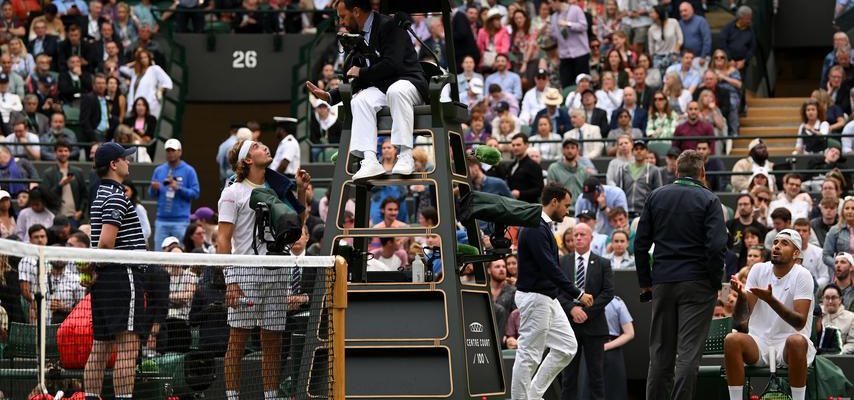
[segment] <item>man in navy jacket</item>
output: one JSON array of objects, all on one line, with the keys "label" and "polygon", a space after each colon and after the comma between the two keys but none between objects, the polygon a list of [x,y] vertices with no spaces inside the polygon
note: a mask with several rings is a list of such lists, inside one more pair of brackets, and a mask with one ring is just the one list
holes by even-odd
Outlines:
[{"label": "man in navy jacket", "polygon": [[[646,397],[650,399],[689,399],[693,397],[699,363],[722,280],[727,237],[720,200],[701,183],[705,180],[704,158],[698,151],[687,150],[677,158],[677,181],[655,190],[647,200],[639,221],[635,241],[636,266],[642,297],[652,295],[652,320],[650,334],[650,362],[648,372]],[[655,242],[654,256],[654,269],[648,254]]]},{"label": "man in navy jacket", "polygon": [[[593,305],[593,297],[578,288],[559,267],[558,250],[551,224],[562,222],[568,213],[571,202],[571,196],[568,190],[556,184],[550,184],[543,190],[541,201],[543,205],[542,220],[537,228],[521,228],[518,241],[518,264],[517,290],[515,298],[520,314],[519,338],[517,352],[512,375],[511,398],[516,399],[540,399],[556,376],[570,363],[577,350],[578,344],[567,317],[557,297],[561,293],[587,307]],[[542,360],[542,353],[547,346],[550,353]]]}]

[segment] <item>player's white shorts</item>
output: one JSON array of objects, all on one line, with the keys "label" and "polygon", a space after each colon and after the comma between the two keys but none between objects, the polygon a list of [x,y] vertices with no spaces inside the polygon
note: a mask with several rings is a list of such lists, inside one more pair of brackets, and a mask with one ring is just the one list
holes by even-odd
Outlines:
[{"label": "player's white shorts", "polygon": [[241,303],[237,308],[228,308],[228,323],[229,327],[248,329],[259,327],[263,329],[274,331],[284,331],[287,317],[287,302],[291,272],[289,268],[282,268],[268,269],[260,267],[239,267],[231,272],[238,276],[236,282],[245,295],[245,299],[253,303],[251,307]]},{"label": "player's white shorts", "polygon": [[[751,366],[761,367],[765,367],[769,366],[770,362],[769,348],[772,346],[763,339],[751,334],[749,335],[757,345],[759,350],[759,360]],[[778,367],[787,367],[784,357],[785,340],[784,340],[774,344],[776,363]],[[807,353],[807,365],[811,365],[813,362],[816,354],[816,350],[811,340],[805,337],[808,346]]]}]

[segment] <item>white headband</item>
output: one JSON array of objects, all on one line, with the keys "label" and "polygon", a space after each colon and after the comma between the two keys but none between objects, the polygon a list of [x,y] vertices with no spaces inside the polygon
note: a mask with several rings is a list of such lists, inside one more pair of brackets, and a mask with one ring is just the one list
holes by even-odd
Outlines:
[{"label": "white headband", "polygon": [[241,146],[239,151],[238,154],[238,161],[241,161],[245,159],[248,154],[251,147],[251,146],[257,142],[255,142],[251,140],[245,140]]}]

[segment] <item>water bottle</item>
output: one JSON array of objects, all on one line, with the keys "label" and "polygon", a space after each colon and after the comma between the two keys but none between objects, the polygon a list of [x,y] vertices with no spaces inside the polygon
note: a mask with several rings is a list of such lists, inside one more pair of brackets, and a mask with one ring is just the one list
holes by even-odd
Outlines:
[{"label": "water bottle", "polygon": [[425,280],[425,266],[423,262],[420,257],[416,257],[412,264],[412,283],[423,283]]},{"label": "water bottle", "polygon": [[250,299],[246,297],[241,297],[238,302],[238,308],[251,308],[254,306],[254,302]]}]

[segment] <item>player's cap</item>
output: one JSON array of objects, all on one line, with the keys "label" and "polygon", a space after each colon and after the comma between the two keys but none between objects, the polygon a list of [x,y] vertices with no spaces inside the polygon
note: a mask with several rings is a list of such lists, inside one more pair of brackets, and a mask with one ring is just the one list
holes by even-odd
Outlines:
[{"label": "player's cap", "polygon": [[800,234],[796,231],[792,229],[784,229],[776,234],[775,240],[786,240],[793,244],[799,251],[802,251],[802,240]]},{"label": "player's cap", "polygon": [[126,148],[117,143],[113,142],[108,142],[99,146],[96,151],[94,159],[95,159],[95,167],[103,167],[109,165],[109,163],[118,159],[128,157],[136,153],[136,147]]}]

